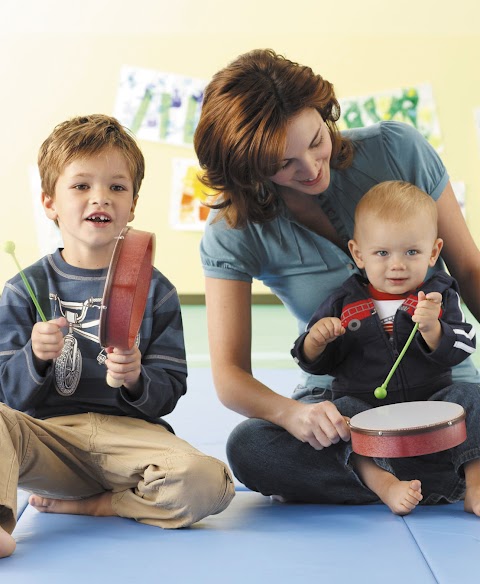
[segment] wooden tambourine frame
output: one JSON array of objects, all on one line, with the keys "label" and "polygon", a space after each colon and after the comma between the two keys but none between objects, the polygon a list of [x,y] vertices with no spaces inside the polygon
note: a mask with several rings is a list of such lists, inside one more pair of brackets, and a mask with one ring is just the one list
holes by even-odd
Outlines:
[{"label": "wooden tambourine frame", "polygon": [[465,411],[463,407],[454,403],[437,401],[421,401],[400,403],[378,407],[353,416],[349,423],[351,432],[352,448],[355,453],[369,457],[386,458],[396,458],[417,456],[435,453],[455,447],[466,440]]},{"label": "wooden tambourine frame", "polygon": [[[127,351],[133,347],[143,319],[149,291],[153,267],[155,248],[155,234],[125,227],[118,237],[110,263],[102,300],[102,307],[99,325],[99,341],[102,347],[115,347]],[[113,379],[107,374],[107,383],[113,387],[118,387],[122,385],[122,381]]]}]

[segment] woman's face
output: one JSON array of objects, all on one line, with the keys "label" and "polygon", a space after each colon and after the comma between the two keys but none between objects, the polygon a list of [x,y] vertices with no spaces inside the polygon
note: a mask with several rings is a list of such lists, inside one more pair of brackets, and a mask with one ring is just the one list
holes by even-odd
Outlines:
[{"label": "woman's face", "polygon": [[292,118],[287,127],[286,146],[281,169],[270,178],[274,184],[284,187],[288,187],[300,192],[311,195],[317,195],[323,192],[328,188],[330,180],[330,161],[332,149],[332,144],[329,131],[318,111],[312,108],[306,108]]}]

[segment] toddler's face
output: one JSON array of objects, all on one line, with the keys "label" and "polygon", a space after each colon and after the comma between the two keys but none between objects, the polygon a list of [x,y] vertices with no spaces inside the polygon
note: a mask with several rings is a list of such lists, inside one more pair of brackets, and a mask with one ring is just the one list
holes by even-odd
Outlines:
[{"label": "toddler's face", "polygon": [[357,237],[348,245],[359,268],[364,268],[369,281],[377,290],[391,294],[403,294],[417,288],[425,279],[428,269],[436,263],[443,244],[441,239],[436,238],[436,227],[431,224],[431,220],[422,214],[418,214],[410,219],[407,223],[400,223],[393,221],[383,222],[369,216],[362,218],[361,224],[357,226]]}]

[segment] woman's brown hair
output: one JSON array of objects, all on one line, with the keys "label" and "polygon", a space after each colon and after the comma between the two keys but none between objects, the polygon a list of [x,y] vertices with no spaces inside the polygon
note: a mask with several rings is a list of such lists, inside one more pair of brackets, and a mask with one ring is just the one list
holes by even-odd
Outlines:
[{"label": "woman's brown hair", "polygon": [[203,184],[221,195],[221,200],[210,204],[210,208],[219,209],[217,220],[224,217],[230,226],[241,229],[248,222],[264,223],[272,219],[278,214],[280,200],[274,184],[268,179],[280,169],[286,143],[287,123],[305,108],[315,108],[320,114],[328,127],[332,140],[332,168],[344,168],[350,165],[353,155],[352,143],[340,134],[335,123],[340,117],[340,107],[334,93],[333,85],[314,73],[311,68],[295,63],[269,49],[258,49],[242,55],[225,68],[216,73],[206,88],[200,119],[194,136],[194,145],[203,173],[200,178]]}]

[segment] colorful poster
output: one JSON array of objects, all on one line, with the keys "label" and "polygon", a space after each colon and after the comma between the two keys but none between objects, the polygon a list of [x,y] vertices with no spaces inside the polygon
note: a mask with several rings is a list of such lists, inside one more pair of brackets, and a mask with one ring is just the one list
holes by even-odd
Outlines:
[{"label": "colorful poster", "polygon": [[201,171],[197,159],[175,158],[172,161],[172,187],[170,221],[172,228],[179,230],[190,230],[199,231],[203,230],[209,213],[209,208],[202,203],[208,202],[215,193],[207,188],[199,181],[198,176]]},{"label": "colorful poster", "polygon": [[141,139],[183,146],[191,146],[193,142],[193,134],[198,123],[206,81],[175,74],[165,73],[153,70],[124,66],[121,70],[120,79],[114,111],[114,116]]},{"label": "colorful poster", "polygon": [[431,86],[427,84],[422,84],[417,86],[373,94],[361,97],[339,99],[342,114],[338,124],[340,129],[345,129],[368,126],[383,120],[394,120],[407,123],[415,127],[431,144],[440,153],[443,149],[440,128]]}]

